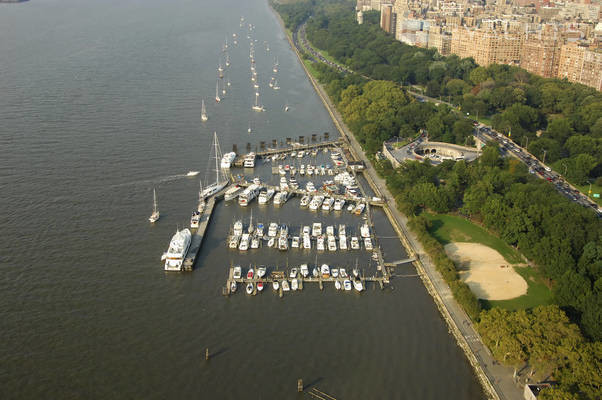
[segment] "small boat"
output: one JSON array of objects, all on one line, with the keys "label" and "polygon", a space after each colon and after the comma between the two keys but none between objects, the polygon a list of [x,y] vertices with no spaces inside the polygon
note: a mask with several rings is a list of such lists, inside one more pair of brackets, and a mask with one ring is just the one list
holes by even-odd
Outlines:
[{"label": "small boat", "polygon": [[321,267],[320,271],[322,275],[322,278],[329,278],[330,276],[330,269],[328,265],[327,264],[323,264]]},{"label": "small boat", "polygon": [[278,83],[276,79],[275,81],[272,88],[275,90],[279,90],[280,89],[280,85],[279,87]]},{"label": "small boat", "polygon": [[353,285],[355,289],[359,292],[361,292],[363,289],[364,291],[363,285],[359,277],[355,277],[353,281]]},{"label": "small boat", "polygon": [[353,272],[353,276],[357,278],[359,275],[359,270],[357,267],[353,269],[352,272]]},{"label": "small boat", "polygon": [[309,235],[304,235],[303,238],[303,248],[309,250],[311,249],[311,239]]},{"label": "small boat", "polygon": [[326,234],[329,236],[334,236],[334,226],[330,225],[326,227]]},{"label": "small boat", "polygon": [[352,250],[356,250],[360,249],[359,239],[355,236],[354,236],[352,237],[351,238],[351,243],[350,245]]},{"label": "small boat", "polygon": [[216,85],[216,91],[215,100],[218,104],[221,100],[221,99],[219,95],[219,82],[217,82]]},{"label": "small boat", "polygon": [[240,236],[234,235],[231,236],[229,243],[229,248],[232,249],[237,249],[239,244]]},{"label": "small boat", "polygon": [[328,197],[330,198],[325,199],[322,205],[322,210],[325,211],[330,211],[331,208],[335,201],[332,197]]},{"label": "small boat", "polygon": [[339,271],[339,276],[342,278],[347,278],[348,276],[346,271],[345,268],[340,268]]},{"label": "small boat", "polygon": [[366,222],[360,228],[360,233],[362,238],[369,238],[370,236],[370,229]]},{"label": "small boat", "polygon": [[300,272],[303,277],[307,277],[309,274],[308,266],[307,264],[304,264],[300,265]]},{"label": "small boat", "polygon": [[296,236],[295,235],[292,239],[291,246],[293,248],[299,248],[300,246],[300,237]]},{"label": "small boat", "polygon": [[334,207],[333,207],[335,211],[340,211],[343,209],[345,202],[345,200],[343,199],[337,199],[336,201],[335,199]]},{"label": "small boat", "polygon": [[295,267],[293,267],[290,272],[289,275],[290,278],[295,278],[297,277],[298,269]]},{"label": "small boat", "polygon": [[359,215],[363,212],[365,208],[365,204],[362,202],[360,203],[358,203],[358,204],[353,211],[355,213],[353,214]]},{"label": "small boat", "polygon": [[349,279],[345,279],[343,285],[344,285],[344,289],[345,291],[349,291],[352,290],[352,285],[350,280]]},{"label": "small boat", "polygon": [[332,277],[337,278],[339,275],[339,270],[337,268],[333,268],[332,270],[331,268],[331,273]]},{"label": "small boat", "polygon": [[287,280],[283,280],[281,284],[282,286],[282,290],[285,291],[289,291],[290,289],[290,288],[289,284]]},{"label": "small boat", "polygon": [[294,291],[296,291],[299,287],[298,279],[292,279],[291,282],[291,289]]},{"label": "small boat", "polygon": [[247,273],[247,279],[253,279],[254,277],[254,269],[252,268],[251,267]]},{"label": "small boat", "polygon": [[236,157],[236,153],[234,152],[229,152],[224,154],[221,160],[221,165],[220,163],[221,168],[225,169],[229,169],[230,168],[232,163],[235,159]]},{"label": "small boat", "polygon": [[259,238],[255,236],[251,239],[250,248],[253,249],[258,249],[260,244],[259,239]]},{"label": "small boat", "polygon": [[339,248],[342,250],[348,250],[347,242],[346,237],[345,235],[339,235]]},{"label": "small boat", "polygon": [[328,236],[327,243],[329,252],[330,251],[336,251],[337,249],[336,240],[334,236]]},{"label": "small boat", "polygon": [[318,251],[324,251],[325,249],[324,240],[324,236],[320,235],[317,239],[317,244],[316,246]]},{"label": "small boat", "polygon": [[319,273],[317,267],[314,267],[312,271],[312,276],[314,277],[318,277],[319,275]]},{"label": "small boat", "polygon": [[224,197],[225,200],[228,201],[235,199],[242,190],[243,189],[242,187],[238,185],[234,185],[225,192]]},{"label": "small boat", "polygon": [[350,203],[347,208],[348,213],[349,212],[353,212],[353,211],[355,207],[354,205]]},{"label": "small boat", "polygon": [[261,277],[265,276],[267,269],[264,265],[262,265],[257,268],[257,275],[259,278],[263,278]]},{"label": "small boat", "polygon": [[243,232],[243,225],[242,220],[238,220],[234,223],[233,230],[233,235],[237,236],[241,236]]},{"label": "small boat", "polygon": [[272,283],[273,290],[278,291],[280,286],[278,281],[276,280],[275,279]]},{"label": "small boat", "polygon": [[158,209],[157,199],[156,195],[156,191],[157,190],[153,189],[153,212],[149,218],[149,221],[152,223],[156,222],[160,217],[160,213]]},{"label": "small boat", "polygon": [[271,237],[268,241],[268,247],[274,247],[275,242],[275,238],[273,237]]},{"label": "small boat", "polygon": [[193,228],[198,228],[199,226],[200,221],[201,217],[201,213],[198,211],[193,211],[190,222],[190,227]]},{"label": "small boat", "polygon": [[364,238],[364,245],[366,250],[368,251],[372,251],[373,249],[373,247],[371,239],[368,237],[366,238]]},{"label": "small boat", "polygon": [[322,224],[320,223],[313,223],[312,228],[312,235],[313,237],[317,237],[321,235],[322,233]]},{"label": "small boat", "polygon": [[264,227],[263,223],[258,223],[257,226],[256,236],[259,238],[263,238],[264,234]]},{"label": "small boat", "polygon": [[198,175],[200,171],[190,171],[185,175],[188,176],[194,176]]},{"label": "small boat", "polygon": [[250,241],[250,235],[247,233],[243,233],[240,240],[239,249],[241,251],[247,251],[249,247]]},{"label": "small boat", "polygon": [[208,120],[208,116],[206,110],[204,99],[202,100],[201,115],[201,120],[204,122]]},{"label": "small boat", "polygon": [[300,206],[303,207],[307,207],[309,205],[310,197],[310,196],[306,194],[306,195],[303,196],[300,202]]},{"label": "small boat", "polygon": [[341,286],[342,288],[340,280],[336,280],[335,283],[335,287],[337,290],[341,290]]},{"label": "small boat", "polygon": [[271,222],[268,229],[268,236],[271,237],[275,237],[278,233],[278,224],[274,222]]},{"label": "small boat", "polygon": [[257,284],[257,289],[259,292],[263,291],[264,287],[264,285],[262,281],[259,281]]},{"label": "small boat", "polygon": [[285,112],[289,111],[289,106],[287,105],[285,105],[284,110]]},{"label": "small boat", "polygon": [[233,278],[238,279],[240,279],[241,278],[242,270],[240,266],[235,266],[233,272]]},{"label": "small boat", "polygon": [[246,287],[246,290],[247,294],[252,294],[254,289],[254,287],[253,283],[249,282]]},{"label": "small boat", "polygon": [[284,251],[288,250],[288,238],[285,236],[280,236],[278,239],[278,248],[279,250]]},{"label": "small boat", "polygon": [[231,284],[230,289],[231,293],[235,293],[237,289],[237,285],[236,281],[232,281]]},{"label": "small boat", "polygon": [[254,111],[261,112],[265,111],[265,109],[259,102],[259,94],[260,93],[256,92],[255,103],[252,107],[253,112]]}]

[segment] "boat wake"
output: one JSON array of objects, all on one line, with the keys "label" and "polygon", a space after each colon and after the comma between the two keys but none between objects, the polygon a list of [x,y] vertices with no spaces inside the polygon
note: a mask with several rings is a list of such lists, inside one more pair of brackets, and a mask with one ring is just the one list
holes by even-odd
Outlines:
[{"label": "boat wake", "polygon": [[190,176],[195,176],[188,173],[184,174],[179,174],[162,177],[153,179],[149,179],[136,181],[128,182],[112,185],[110,186],[114,188],[120,187],[135,186],[148,186],[157,185],[178,180],[186,178],[190,178]]}]

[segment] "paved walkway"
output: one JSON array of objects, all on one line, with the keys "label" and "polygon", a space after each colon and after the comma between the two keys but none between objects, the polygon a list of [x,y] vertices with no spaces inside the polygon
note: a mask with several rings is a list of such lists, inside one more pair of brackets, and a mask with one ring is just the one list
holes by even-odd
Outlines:
[{"label": "paved walkway", "polygon": [[[411,248],[418,259],[432,286],[436,293],[432,294],[436,301],[440,300],[443,306],[440,310],[454,332],[459,343],[464,349],[468,346],[467,356],[478,372],[485,375],[495,392],[488,395],[496,396],[501,399],[522,399],[522,388],[513,380],[513,369],[499,365],[495,361],[482,341],[470,319],[454,299],[450,289],[437,270],[417,238],[407,229],[407,218],[397,210],[394,198],[388,190],[385,181],[379,177],[353,135],[345,125],[342,118],[321,86],[308,74],[318,93],[329,110],[335,124],[341,133],[345,137],[356,154],[366,165],[365,173],[373,182],[380,192],[380,196],[385,199],[395,221],[404,233]],[[474,365],[475,360],[479,365]],[[484,386],[488,386],[486,381]]]}]

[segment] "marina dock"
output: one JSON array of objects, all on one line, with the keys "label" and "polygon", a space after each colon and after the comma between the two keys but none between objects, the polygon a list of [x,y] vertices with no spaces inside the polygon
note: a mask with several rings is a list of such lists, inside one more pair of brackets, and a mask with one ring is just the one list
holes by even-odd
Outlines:
[{"label": "marina dock", "polygon": [[207,201],[200,220],[199,226],[192,235],[191,242],[188,252],[183,262],[182,269],[186,271],[193,271],[195,260],[200,250],[203,239],[207,228],[209,224],[216,200],[216,196],[212,196]]}]

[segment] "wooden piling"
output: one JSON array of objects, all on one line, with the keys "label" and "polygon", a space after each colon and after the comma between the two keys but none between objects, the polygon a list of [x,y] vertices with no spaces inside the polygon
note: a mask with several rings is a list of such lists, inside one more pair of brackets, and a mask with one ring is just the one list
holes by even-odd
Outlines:
[{"label": "wooden piling", "polygon": [[207,349],[206,347],[205,355],[205,359],[206,361],[209,360],[210,356],[208,347]]},{"label": "wooden piling", "polygon": [[303,381],[302,379],[298,379],[297,384],[297,389],[299,393],[302,392],[303,392]]}]

